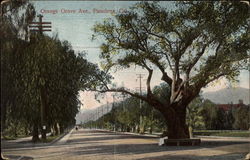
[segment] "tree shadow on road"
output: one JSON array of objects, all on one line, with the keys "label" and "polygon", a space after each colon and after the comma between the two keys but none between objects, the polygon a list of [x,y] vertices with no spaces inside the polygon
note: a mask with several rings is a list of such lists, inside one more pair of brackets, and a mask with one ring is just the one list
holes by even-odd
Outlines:
[{"label": "tree shadow on road", "polygon": [[[156,153],[161,152],[161,154],[167,154],[167,151],[183,151],[194,150],[198,152],[202,149],[202,152],[206,152],[206,149],[213,148],[217,150],[225,151],[228,153],[233,153],[226,156],[230,159],[234,152],[235,156],[239,156],[243,151],[239,151],[239,148],[245,147],[247,150],[247,146],[249,146],[249,142],[245,141],[235,140],[237,141],[223,140],[224,141],[216,140],[212,141],[208,140],[202,142],[200,146],[158,146],[158,138],[154,138],[150,137],[134,135],[118,133],[102,132],[86,132],[78,131],[73,133],[72,137],[65,144],[61,144],[49,146],[44,146],[33,148],[26,148],[23,150],[32,150],[54,148],[66,148],[68,149],[61,154],[65,155],[77,156],[108,155],[115,155],[113,154],[122,155],[132,155],[148,153]],[[166,155],[165,156],[151,157],[151,159],[169,159],[168,157],[171,156],[170,159],[176,159],[180,160],[184,157],[180,156]],[[196,159],[201,159],[210,159],[206,156],[201,156]],[[239,144],[237,151],[233,148]],[[220,155],[215,158],[220,159]],[[57,154],[56,150],[54,153]],[[186,155],[187,157],[191,155]]]},{"label": "tree shadow on road", "polygon": [[[135,135],[120,133],[112,133],[108,132],[100,131],[100,133],[92,133],[86,134],[86,132],[79,133],[77,133],[82,135],[80,138],[76,138],[68,140],[67,142],[70,143],[77,143],[82,142],[86,143],[90,142],[94,143],[94,142],[98,143],[102,143],[100,141],[116,140],[137,139],[147,139],[155,141],[156,144],[160,138],[155,137],[151,137],[140,135]],[[209,147],[220,146],[236,144],[241,144],[248,143],[250,142],[244,141],[233,141],[227,140],[219,141],[202,140],[201,145],[201,147]]]},{"label": "tree shadow on road", "polygon": [[200,151],[198,150],[203,149],[217,147],[231,145],[247,143],[245,142],[221,142],[211,143],[207,142],[198,146],[160,146],[159,147],[157,143],[152,143],[144,144],[146,143],[140,144],[111,144],[107,145],[103,144],[99,144],[95,145],[80,147],[75,148],[75,151],[74,151],[69,154],[76,155],[110,155],[117,154],[124,155],[135,154],[154,153],[166,151],[174,151],[195,150]]},{"label": "tree shadow on road", "polygon": [[137,159],[138,160],[164,160],[168,159],[175,160],[243,160],[245,156],[246,155],[242,153],[240,154],[230,154],[214,155],[201,156],[197,155],[171,155],[155,156],[149,157]]},{"label": "tree shadow on road", "polygon": [[90,154],[103,155],[122,154],[126,155],[129,154],[137,154],[150,153],[166,151],[172,151],[185,150],[196,149],[200,149],[200,146],[187,146],[183,147],[173,146],[167,147],[163,146],[159,146],[156,144],[149,143],[147,144],[143,143],[145,144],[124,144],[98,145],[82,147],[75,148],[75,151],[70,154],[77,155],[86,155]]}]

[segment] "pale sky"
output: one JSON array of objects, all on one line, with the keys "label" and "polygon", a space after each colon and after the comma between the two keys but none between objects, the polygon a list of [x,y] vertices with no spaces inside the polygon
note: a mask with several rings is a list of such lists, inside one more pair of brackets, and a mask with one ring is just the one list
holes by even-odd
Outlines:
[{"label": "pale sky", "polygon": [[[52,32],[47,34],[49,35],[58,34],[60,40],[66,40],[70,42],[75,50],[88,52],[87,59],[91,62],[96,63],[101,62],[98,56],[100,52],[99,47],[101,41],[91,41],[91,37],[93,33],[91,29],[96,22],[102,22],[106,18],[112,18],[115,13],[122,12],[130,7],[133,4],[137,2],[133,1],[66,1],[33,1],[36,8],[37,13],[44,15],[43,21],[47,21],[52,22]],[[143,74],[145,80],[147,76],[147,72],[138,68],[132,68],[126,70],[120,71],[113,74],[114,78],[114,82],[121,86],[122,85],[131,89],[135,89],[139,87],[139,82],[136,74]],[[205,92],[218,90],[224,88],[231,86],[235,87],[238,86],[245,88],[249,88],[249,72],[244,70],[239,77],[239,84],[230,84],[223,79],[214,83],[208,87],[202,90]],[[92,109],[103,104],[107,102],[107,100],[110,102],[112,101],[111,94],[107,94],[107,99],[103,99],[101,103],[97,102],[94,98],[94,93],[88,92],[79,92],[81,100],[83,104],[81,108],[84,109]],[[152,86],[160,84],[162,82],[160,79],[160,72],[155,72],[152,79]],[[171,2],[160,2],[162,3],[172,9],[173,5]],[[146,81],[141,81],[144,82],[144,86]]]}]

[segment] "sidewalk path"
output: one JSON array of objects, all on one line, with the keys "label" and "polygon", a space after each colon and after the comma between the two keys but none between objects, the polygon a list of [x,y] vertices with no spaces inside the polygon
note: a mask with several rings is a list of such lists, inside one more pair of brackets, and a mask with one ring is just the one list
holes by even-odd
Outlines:
[{"label": "sidewalk path", "polygon": [[[32,140],[32,136],[28,136],[30,137],[19,138],[15,140],[1,140],[1,149],[6,148],[15,148],[30,147],[28,146],[32,147],[44,145],[49,144],[47,143],[33,143]],[[47,136],[50,136],[51,134],[52,133],[47,133]],[[41,137],[41,135],[38,136]]]},{"label": "sidewalk path", "polygon": [[[28,160],[35,159],[29,156],[28,156],[12,154],[6,154],[3,152],[7,151],[16,152],[14,151],[30,150],[34,150],[42,148],[47,148],[53,145],[54,144],[60,144],[70,137],[71,132],[72,134],[73,128],[70,132],[66,132],[66,133],[60,136],[51,142],[49,143],[34,143],[30,140],[32,140],[32,136],[28,137],[21,138],[14,140],[5,140],[1,141],[1,149],[4,156],[4,157],[8,158],[12,160]],[[50,133],[46,135],[49,136],[50,134]]]}]

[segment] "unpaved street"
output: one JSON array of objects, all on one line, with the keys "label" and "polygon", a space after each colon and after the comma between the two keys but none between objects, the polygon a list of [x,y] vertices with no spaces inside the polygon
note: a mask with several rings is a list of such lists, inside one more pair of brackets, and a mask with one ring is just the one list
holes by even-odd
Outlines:
[{"label": "unpaved street", "polygon": [[179,147],[175,146],[158,146],[158,138],[149,137],[102,131],[82,129],[76,131],[74,130],[64,141],[60,141],[51,145],[34,146],[28,144],[15,146],[2,144],[2,153],[7,157],[14,159],[47,159],[62,160],[66,159],[77,160],[131,160],[135,159],[140,160],[164,160],[168,159],[179,160],[236,160],[242,160],[249,151],[250,147],[249,139],[239,138],[215,138],[217,137],[202,138],[202,142],[201,146],[183,146]]}]

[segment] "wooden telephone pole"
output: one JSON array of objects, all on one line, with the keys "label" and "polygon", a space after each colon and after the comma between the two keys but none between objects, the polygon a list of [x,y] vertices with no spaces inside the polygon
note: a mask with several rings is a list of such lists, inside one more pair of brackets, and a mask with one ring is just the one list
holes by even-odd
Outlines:
[{"label": "wooden telephone pole", "polygon": [[43,22],[42,20],[43,16],[41,15],[36,16],[39,18],[39,22],[31,22],[29,26],[30,30],[30,31],[37,32],[39,32],[42,36],[43,32],[47,31],[51,31],[51,22]]},{"label": "wooden telephone pole", "polygon": [[[139,133],[143,133],[144,132],[144,128],[143,130],[144,127],[143,125],[142,110],[142,101],[141,98],[139,102],[140,112],[139,127]],[[137,74],[138,77],[137,77],[139,80],[139,92],[142,97],[142,81],[141,83],[143,76],[143,74]]]},{"label": "wooden telephone pole", "polygon": [[[41,124],[42,128],[41,129],[42,139],[45,140],[46,140],[46,112],[45,114],[46,110],[45,111],[47,104],[47,94],[45,84],[42,84],[40,87],[40,94],[41,106],[40,110],[41,118]],[[43,35],[43,32],[47,31],[51,31],[51,22],[43,22],[42,20],[43,16],[41,15],[36,16],[39,18],[39,22],[31,22],[29,26],[31,32],[37,32],[41,35]]]}]

